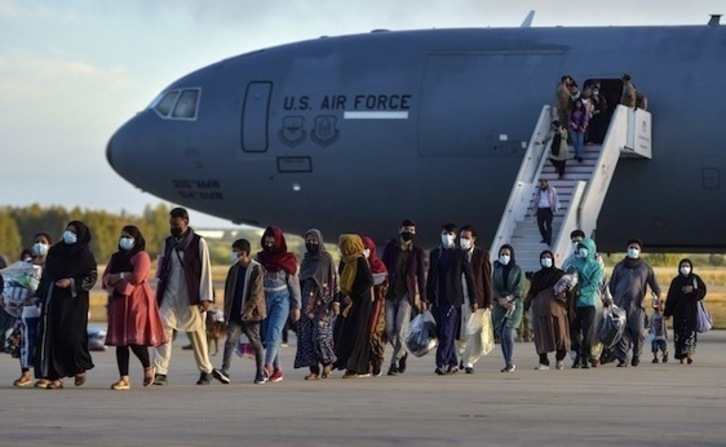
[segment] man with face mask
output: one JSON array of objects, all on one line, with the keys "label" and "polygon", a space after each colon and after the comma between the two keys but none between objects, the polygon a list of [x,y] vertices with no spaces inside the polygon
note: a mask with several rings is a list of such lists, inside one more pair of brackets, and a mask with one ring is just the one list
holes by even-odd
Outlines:
[{"label": "man with face mask", "polygon": [[434,315],[437,322],[437,335],[439,343],[436,355],[436,374],[441,375],[455,374],[458,370],[458,364],[455,344],[456,340],[456,330],[459,323],[461,307],[464,302],[464,285],[469,297],[477,297],[472,268],[466,253],[455,244],[457,233],[456,226],[450,223],[442,226],[441,233],[441,245],[431,252],[426,289],[427,302],[434,307]]},{"label": "man with face mask", "polygon": [[189,217],[185,208],[174,208],[170,213],[170,235],[165,241],[164,252],[158,274],[157,299],[168,342],[156,348],[154,358],[155,378],[154,385],[167,385],[167,375],[172,353],[171,347],[174,330],[186,332],[191,343],[197,365],[201,373],[197,385],[210,384],[213,368],[208,355],[204,314],[213,302],[213,291],[209,250],[205,239],[195,233],[189,225]]},{"label": "man with face mask", "polygon": [[[615,353],[618,360],[618,367],[627,367],[629,359],[632,366],[637,366],[640,361],[644,340],[643,331],[645,327],[645,310],[643,302],[648,287],[660,299],[661,289],[657,281],[651,266],[640,257],[643,245],[639,239],[631,239],[627,245],[627,257],[614,267],[613,273],[609,284],[609,288],[616,305],[627,311],[627,322],[623,336],[616,346]],[[628,358],[632,347],[632,359]]]},{"label": "man with face mask", "polygon": [[385,247],[382,260],[389,275],[389,288],[386,296],[385,311],[385,330],[387,338],[392,344],[394,348],[388,375],[395,376],[405,372],[407,355],[405,344],[411,314],[418,292],[422,305],[426,300],[426,292],[424,270],[424,251],[413,243],[416,232],[414,220],[406,219],[401,222],[398,239],[390,241]]}]

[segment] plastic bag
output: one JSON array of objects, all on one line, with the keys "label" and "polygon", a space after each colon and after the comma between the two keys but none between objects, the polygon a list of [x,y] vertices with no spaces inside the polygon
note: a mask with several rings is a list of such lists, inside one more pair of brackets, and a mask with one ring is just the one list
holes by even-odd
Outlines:
[{"label": "plastic bag", "polygon": [[713,323],[712,318],[702,301],[698,301],[697,308],[696,331],[698,333],[705,333],[711,330]]},{"label": "plastic bag", "polygon": [[603,318],[597,334],[599,341],[603,344],[605,348],[612,348],[622,337],[627,323],[625,310],[615,305],[611,305],[603,310]]},{"label": "plastic bag", "polygon": [[406,345],[409,351],[416,357],[422,357],[438,346],[438,340],[436,336],[436,325],[435,320],[430,311],[426,312],[417,316],[411,321],[406,339]]},{"label": "plastic bag", "polygon": [[31,264],[25,262],[19,261],[0,271],[4,280],[5,285],[2,295],[4,310],[13,317],[18,318],[21,316],[23,306],[31,303],[33,296],[39,284],[41,273],[41,267]]},{"label": "plastic bag", "polygon": [[479,334],[476,338],[476,346],[474,346],[474,351],[480,353],[480,355],[487,355],[494,349],[494,338],[492,321],[491,316],[491,311],[488,309],[481,310],[481,309],[471,314],[466,326],[466,331],[467,335],[472,334]]}]

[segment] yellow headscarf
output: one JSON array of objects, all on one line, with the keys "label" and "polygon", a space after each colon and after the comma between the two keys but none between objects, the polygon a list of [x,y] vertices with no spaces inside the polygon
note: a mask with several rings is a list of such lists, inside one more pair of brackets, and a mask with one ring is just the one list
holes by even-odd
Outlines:
[{"label": "yellow headscarf", "polygon": [[360,236],[353,234],[345,234],[340,236],[338,244],[341,251],[342,257],[344,264],[340,279],[340,289],[343,295],[349,295],[352,289],[357,273],[357,259],[363,256],[363,251],[365,247]]}]

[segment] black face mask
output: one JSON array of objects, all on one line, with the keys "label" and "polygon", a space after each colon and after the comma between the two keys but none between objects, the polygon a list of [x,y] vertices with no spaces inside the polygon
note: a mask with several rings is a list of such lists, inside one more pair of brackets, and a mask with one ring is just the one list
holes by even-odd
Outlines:
[{"label": "black face mask", "polygon": [[319,252],[320,248],[319,244],[313,244],[307,243],[305,244],[307,251],[311,254],[316,254]]},{"label": "black face mask", "polygon": [[181,228],[173,227],[175,228],[171,228],[170,231],[171,235],[177,238],[181,236],[183,232]]},{"label": "black face mask", "polygon": [[407,242],[412,240],[414,237],[414,233],[408,232],[403,232],[399,234],[402,240]]},{"label": "black face mask", "polygon": [[263,248],[265,252],[266,252],[270,253],[274,251],[274,245],[265,245]]}]

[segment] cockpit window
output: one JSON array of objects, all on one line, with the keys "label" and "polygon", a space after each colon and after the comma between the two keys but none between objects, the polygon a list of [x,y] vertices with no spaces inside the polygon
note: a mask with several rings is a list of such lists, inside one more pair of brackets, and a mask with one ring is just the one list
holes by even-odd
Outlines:
[{"label": "cockpit window", "polygon": [[161,117],[166,119],[189,120],[195,120],[197,116],[198,103],[201,91],[199,88],[184,89],[172,90],[160,95],[158,99],[154,101],[150,107]]},{"label": "cockpit window", "polygon": [[195,118],[198,93],[198,90],[183,90],[177,102],[172,115],[173,118],[180,118],[191,119]]},{"label": "cockpit window", "polygon": [[179,93],[178,91],[170,91],[163,96],[158,102],[154,108],[161,116],[167,116],[171,110],[176,100]]}]

